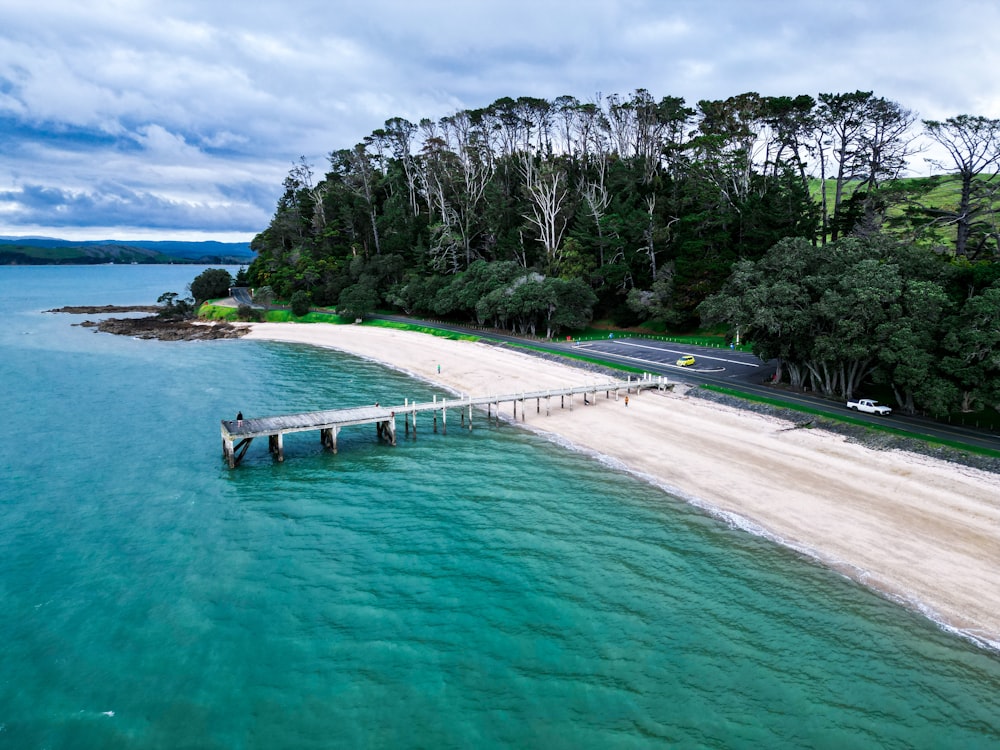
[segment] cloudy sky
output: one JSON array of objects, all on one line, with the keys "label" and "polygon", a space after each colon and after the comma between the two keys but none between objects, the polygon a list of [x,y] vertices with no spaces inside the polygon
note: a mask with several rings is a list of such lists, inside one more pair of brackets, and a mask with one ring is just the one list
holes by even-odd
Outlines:
[{"label": "cloudy sky", "polygon": [[966,113],[1000,118],[1000,4],[993,0],[532,0],[118,0],[8,0],[0,3],[0,236],[44,235],[74,239],[214,239],[245,242],[268,224],[285,175],[301,155],[323,172],[330,151],[353,146],[391,117],[438,119],[462,109],[482,107],[501,97],[573,95],[582,101],[646,88],[654,97],[682,96],[690,103],[752,91],[771,96],[871,90],[933,120]]}]

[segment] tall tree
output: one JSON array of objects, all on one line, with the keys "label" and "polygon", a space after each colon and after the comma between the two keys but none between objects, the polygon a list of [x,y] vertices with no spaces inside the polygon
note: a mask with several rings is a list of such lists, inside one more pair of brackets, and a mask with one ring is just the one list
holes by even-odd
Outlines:
[{"label": "tall tree", "polygon": [[376,196],[377,184],[380,174],[376,167],[374,158],[368,149],[368,143],[358,143],[353,149],[343,149],[332,152],[329,156],[331,170],[342,178],[344,183],[361,199],[365,211],[374,253],[379,254],[381,250],[377,216],[378,205]]},{"label": "tall tree", "polygon": [[412,214],[416,215],[418,211],[417,188],[417,169],[414,159],[414,138],[418,127],[404,118],[396,117],[386,120],[384,131],[394,157],[402,166],[406,181],[408,193],[408,205]]},{"label": "tall tree", "polygon": [[[839,236],[840,217],[846,184],[859,176],[861,145],[867,122],[867,110],[874,92],[860,90],[846,94],[820,94],[817,116],[816,152],[820,165],[821,195],[823,224],[822,239],[835,242]],[[827,191],[828,164],[833,173],[834,187],[832,222],[828,225],[827,218],[830,214]]]},{"label": "tall tree", "polygon": [[754,341],[755,350],[761,358],[778,357],[789,367],[793,382],[808,383],[828,397],[851,398],[861,383],[876,370],[878,352],[892,328],[889,324],[899,317],[904,271],[894,257],[896,246],[891,242],[845,238],[820,250],[812,247],[803,239],[781,241],[757,262],[740,262],[722,291],[706,299],[699,309],[707,321],[728,322]]},{"label": "tall tree", "polygon": [[766,164],[772,145],[768,138],[765,101],[755,92],[749,92],[723,100],[704,100],[697,102],[701,117],[698,127],[699,135],[690,142],[706,177],[712,181],[730,206],[736,209],[756,186],[752,178],[756,165]]},{"label": "tall tree", "polygon": [[[824,240],[836,241],[840,235],[854,229],[844,217],[848,182],[857,182],[866,195],[872,193],[883,180],[896,178],[905,167],[907,158],[913,153],[911,127],[915,121],[915,115],[897,103],[875,95],[870,91],[857,91],[846,94],[820,94],[815,120],[816,127],[813,152],[817,159],[820,173]],[[827,190],[828,176],[834,180],[833,206],[830,212]]]},{"label": "tall tree", "polygon": [[525,188],[530,199],[530,213],[525,215],[526,219],[538,229],[538,240],[543,247],[546,269],[551,270],[557,268],[561,257],[562,240],[568,221],[569,211],[567,205],[569,193],[565,171],[557,164],[548,165],[542,169],[536,168],[533,161],[528,160],[526,164],[525,177]]},{"label": "tall tree", "polygon": [[943,320],[951,306],[951,301],[942,285],[932,279],[906,279],[900,301],[900,315],[884,323],[877,338],[882,342],[878,355],[879,365],[875,380],[888,384],[893,390],[898,406],[904,413],[914,414],[918,402],[935,414],[946,413],[954,400],[955,389],[939,373],[940,347]]},{"label": "tall tree", "polygon": [[961,183],[957,208],[952,212],[948,212],[940,218],[955,225],[955,254],[960,257],[967,255],[970,237],[978,221],[993,210],[993,192],[986,189],[997,176],[1000,159],[1000,119],[993,119],[980,116],[960,115],[943,121],[923,120],[926,135],[944,148],[950,159],[950,163],[942,160],[930,160],[934,165],[946,170],[952,167],[957,171]]},{"label": "tall tree", "polygon": [[947,325],[949,330],[944,339],[946,353],[942,365],[946,375],[957,386],[961,393],[960,407],[962,411],[971,411],[988,404],[1000,409],[1000,280],[965,300],[955,316]]}]

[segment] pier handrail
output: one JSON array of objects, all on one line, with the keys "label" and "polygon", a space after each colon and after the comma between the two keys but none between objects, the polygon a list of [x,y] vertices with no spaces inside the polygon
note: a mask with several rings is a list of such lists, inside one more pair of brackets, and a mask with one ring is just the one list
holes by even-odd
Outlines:
[{"label": "pier handrail", "polygon": [[476,396],[460,395],[452,399],[443,398],[421,403],[406,401],[402,405],[382,406],[378,404],[262,417],[221,420],[223,452],[231,468],[238,464],[253,438],[267,436],[271,442],[271,450],[283,459],[282,436],[290,433],[319,430],[324,443],[336,451],[336,435],[341,428],[360,424],[375,424],[380,436],[388,436],[395,445],[395,419],[397,415],[411,416],[416,430],[415,415],[421,412],[440,411],[445,421],[447,409],[468,409],[471,427],[472,407],[514,402],[515,419],[518,401],[522,403],[522,420],[524,416],[523,403],[528,400],[605,392],[626,390],[626,393],[652,388],[663,388],[667,382],[665,377],[645,374],[641,378],[601,381],[571,386],[507,394],[493,394]]}]

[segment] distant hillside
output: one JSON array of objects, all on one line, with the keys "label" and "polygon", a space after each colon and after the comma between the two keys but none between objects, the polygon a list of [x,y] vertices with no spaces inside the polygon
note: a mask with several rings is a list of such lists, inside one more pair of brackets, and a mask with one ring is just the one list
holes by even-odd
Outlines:
[{"label": "distant hillside", "polygon": [[0,265],[47,265],[52,264],[75,265],[113,263],[163,264],[170,263],[209,264],[248,264],[254,257],[248,243],[226,243],[213,241],[195,242],[173,241],[126,241],[110,240],[78,242],[51,238],[9,237],[0,239]]}]

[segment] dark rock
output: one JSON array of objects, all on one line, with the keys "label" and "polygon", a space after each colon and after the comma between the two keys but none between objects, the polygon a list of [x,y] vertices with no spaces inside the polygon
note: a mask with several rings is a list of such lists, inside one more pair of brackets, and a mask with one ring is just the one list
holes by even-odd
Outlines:
[{"label": "dark rock", "polygon": [[248,327],[224,321],[200,321],[169,319],[153,316],[136,318],[110,318],[97,322],[85,321],[79,325],[87,327],[94,327],[101,332],[124,335],[142,339],[154,339],[170,341],[228,339],[240,338],[248,333]]},{"label": "dark rock", "polygon": [[59,308],[47,310],[44,312],[58,313],[81,314],[104,314],[134,312],[155,313],[163,309],[158,306],[143,305],[129,306],[123,306],[105,305],[103,306],[66,306]]}]

